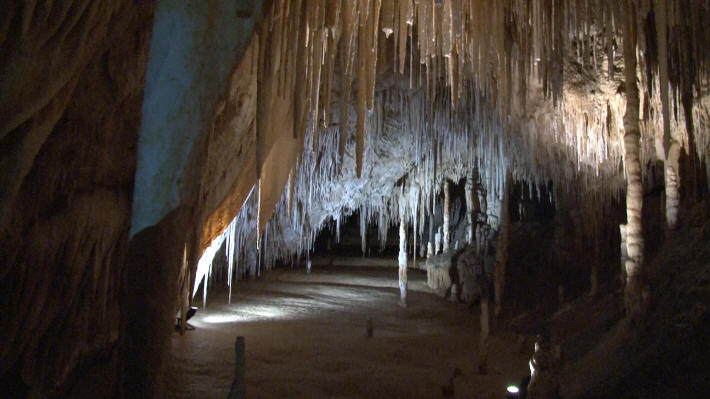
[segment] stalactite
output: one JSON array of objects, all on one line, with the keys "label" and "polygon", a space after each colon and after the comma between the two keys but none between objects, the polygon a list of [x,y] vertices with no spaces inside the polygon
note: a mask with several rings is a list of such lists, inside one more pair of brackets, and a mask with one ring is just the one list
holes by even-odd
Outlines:
[{"label": "stalactite", "polygon": [[625,263],[626,273],[625,304],[627,316],[634,319],[643,313],[646,301],[643,282],[643,247],[642,222],[643,188],[641,177],[641,167],[639,157],[639,96],[637,83],[636,40],[636,12],[630,0],[625,1],[624,40],[625,83],[627,103],[624,118],[624,161],[627,177],[627,188],[626,203],[627,213],[626,236],[628,258]]},{"label": "stalactite", "polygon": [[668,95],[669,87],[668,62],[667,29],[667,21],[666,0],[654,0],[655,22],[657,36],[658,50],[659,86],[659,90],[662,108],[663,128],[662,134],[663,158],[667,156],[670,146],[670,108]]},{"label": "stalactite", "polygon": [[473,215],[474,211],[473,206],[473,177],[470,173],[466,179],[465,191],[466,211],[467,229],[467,233],[466,237],[468,246],[472,244],[474,239],[474,226]]},{"label": "stalactite", "polygon": [[502,309],[502,302],[504,294],[505,282],[505,271],[508,258],[508,250],[510,243],[510,216],[508,211],[512,186],[512,176],[506,176],[505,188],[502,197],[500,200],[500,224],[498,236],[498,244],[496,252],[495,268],[494,273],[495,293],[494,316],[496,319],[500,316]]},{"label": "stalactite", "polygon": [[325,56],[327,61],[326,76],[326,83],[324,104],[323,117],[323,127],[328,127],[330,124],[331,114],[330,110],[335,66],[338,52],[333,49],[336,49],[339,43],[342,31],[340,22],[340,17],[342,1],[326,2],[326,24],[327,28],[326,33],[327,41],[327,45],[324,49]]},{"label": "stalactite", "polygon": [[[613,65],[623,62],[616,50],[624,9],[607,0],[602,8],[590,2],[541,0],[498,2],[341,0],[281,2],[264,18],[267,27],[257,33],[254,69],[258,69],[256,116],[242,116],[251,127],[254,141],[265,146],[269,131],[278,127],[267,119],[280,117],[284,103],[292,115],[293,137],[304,141],[293,147],[298,153],[284,193],[268,223],[268,244],[264,238],[262,263],[267,270],[279,259],[297,258],[311,250],[315,236],[329,217],[339,221],[352,209],[360,209],[362,226],[376,222],[380,244],[385,245],[387,230],[403,217],[414,218],[414,235],[435,246],[434,202],[443,181],[467,178],[466,196],[468,241],[475,240],[480,255],[503,210],[498,202],[507,187],[507,171],[544,194],[544,185],[569,186],[578,198],[592,198],[605,204],[623,195],[625,182],[618,166],[623,159],[628,174],[652,159],[653,151],[639,145],[640,138],[644,144],[667,123],[681,150],[688,149],[691,136],[697,138],[697,156],[706,157],[710,148],[706,135],[708,107],[701,98],[684,112],[697,127],[684,130],[676,120],[682,111],[670,97],[665,111],[660,94],[649,95],[642,104],[649,117],[639,129],[637,108],[635,142],[623,147],[621,138],[631,140],[635,132],[620,124],[624,101]],[[703,49],[704,40],[677,33],[693,25],[679,25],[677,11],[668,10],[665,22],[658,18],[657,42],[667,35],[666,56],[659,56],[659,66],[665,66],[668,77],[642,76],[644,87],[655,81],[670,94],[702,93],[700,82],[708,79],[702,68],[676,71],[676,65],[688,63],[690,49]],[[253,253],[261,233],[242,213],[271,213],[248,200],[242,208],[230,248],[235,258]],[[418,207],[401,213],[394,198],[404,186],[389,187],[389,182],[403,178],[421,188]],[[633,43],[629,54],[640,53],[639,66],[654,65],[648,50]],[[209,154],[236,150],[211,137]],[[444,221],[443,238],[445,250],[451,246],[448,223]],[[637,70],[633,65],[633,79],[626,78],[626,93],[631,93]],[[476,194],[470,193],[468,178],[474,170]],[[649,4],[633,3],[627,8],[637,13]],[[628,244],[638,253],[637,241],[632,237]],[[256,153],[259,167],[267,151]],[[631,221],[628,232],[641,234]],[[707,11],[707,5],[693,3],[692,7]],[[696,51],[698,65],[708,61]],[[383,165],[390,170],[384,174],[376,169]],[[468,214],[479,202],[480,212]],[[428,213],[429,235],[424,233]],[[358,121],[350,121],[354,108]],[[609,70],[605,77],[596,68]],[[224,126],[240,125],[240,119]],[[221,175],[213,171],[205,179]],[[636,150],[636,160],[627,154]],[[367,237],[361,226],[361,240]],[[631,213],[640,215],[640,207]]]},{"label": "stalactite", "polygon": [[407,304],[407,261],[406,238],[406,224],[405,219],[402,215],[400,218],[399,237],[399,251],[398,260],[399,270],[398,274],[399,278],[400,300],[400,305],[406,308]]},{"label": "stalactite", "polygon": [[359,224],[361,240],[361,248],[362,254],[364,257],[367,253],[367,222],[364,208],[361,208],[359,216]]},{"label": "stalactite", "polygon": [[353,60],[355,35],[359,32],[356,28],[357,8],[357,4],[356,0],[343,0],[343,10],[341,15],[343,41],[340,59],[341,59],[341,74],[342,94],[340,115],[339,156],[342,162],[345,152],[345,145],[350,132],[349,125],[350,127],[349,116],[350,110],[351,86],[353,71]]},{"label": "stalactite", "polygon": [[[484,224],[478,224],[476,232],[477,255],[481,257],[484,253],[488,236],[487,232],[485,230]],[[486,193],[481,189],[477,190],[477,195],[479,199],[480,209],[481,214],[483,218],[487,217],[488,210],[487,207],[487,202]]]},{"label": "stalactite", "polygon": [[365,142],[365,121],[367,109],[367,67],[366,62],[367,52],[369,51],[366,31],[363,25],[362,19],[367,17],[360,13],[360,23],[358,39],[358,61],[359,63],[357,77],[358,88],[357,97],[357,111],[356,169],[358,178],[362,177],[363,169],[363,161]]},{"label": "stalactite", "polygon": [[419,214],[419,203],[420,191],[418,186],[413,186],[410,190],[410,205],[412,214],[413,224],[413,245],[412,249],[413,259],[413,268],[416,269],[417,267],[417,240],[418,234],[417,234]]},{"label": "stalactite", "polygon": [[228,284],[229,290],[228,299],[228,303],[231,303],[232,289],[232,285],[234,269],[234,256],[236,241],[235,243],[236,235],[236,225],[235,227],[236,217],[230,224],[227,230],[226,245],[226,255],[228,263]]},{"label": "stalactite", "polygon": [[[436,250],[434,222],[434,214],[433,212],[434,206],[430,206],[429,215],[429,225],[428,244],[427,257],[429,257],[436,254]],[[433,202],[433,195],[432,200]]]},{"label": "stalactite", "polygon": [[442,251],[445,252],[449,251],[450,247],[450,196],[450,192],[449,181],[445,179],[444,184],[444,199],[443,222],[443,246]]}]

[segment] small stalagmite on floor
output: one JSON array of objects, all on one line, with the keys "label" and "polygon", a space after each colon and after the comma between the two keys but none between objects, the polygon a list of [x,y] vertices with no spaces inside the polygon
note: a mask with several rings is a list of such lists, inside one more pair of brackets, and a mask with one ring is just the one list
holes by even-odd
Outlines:
[{"label": "small stalagmite on floor", "polygon": [[245,390],[246,385],[245,378],[245,340],[243,336],[237,336],[235,344],[235,374],[233,382],[227,399],[243,399],[246,397]]},{"label": "small stalagmite on floor", "polygon": [[454,383],[454,379],[462,375],[460,368],[456,367],[453,372],[451,376],[448,380],[446,384],[442,386],[442,397],[455,397]]}]

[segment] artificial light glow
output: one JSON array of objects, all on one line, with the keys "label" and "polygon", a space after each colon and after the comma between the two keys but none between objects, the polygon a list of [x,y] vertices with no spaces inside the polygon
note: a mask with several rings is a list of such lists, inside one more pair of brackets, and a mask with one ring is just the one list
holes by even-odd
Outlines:
[{"label": "artificial light glow", "polygon": [[233,322],[244,321],[244,318],[242,316],[234,314],[234,315],[217,314],[204,317],[202,320],[204,323],[213,324],[231,323]]},{"label": "artificial light glow", "polygon": [[517,386],[511,385],[507,387],[507,392],[510,393],[517,394],[519,392],[519,388]]},{"label": "artificial light glow", "polygon": [[217,313],[206,315],[200,321],[209,324],[218,324],[240,322],[262,321],[263,320],[289,319],[291,315],[289,312],[281,310],[273,306],[254,305],[254,306],[240,306],[237,311],[233,312]]}]

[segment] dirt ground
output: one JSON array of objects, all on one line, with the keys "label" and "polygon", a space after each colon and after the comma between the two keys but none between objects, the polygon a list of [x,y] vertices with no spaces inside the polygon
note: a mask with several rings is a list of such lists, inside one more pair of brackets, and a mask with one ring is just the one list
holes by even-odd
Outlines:
[{"label": "dirt ground", "polygon": [[[409,272],[409,307],[398,307],[397,270],[392,269],[315,267],[310,275],[303,270],[284,270],[269,272],[258,281],[242,282],[233,287],[232,304],[228,304],[225,290],[208,296],[206,309],[200,309],[190,322],[197,328],[183,336],[173,333],[162,384],[162,397],[181,398],[226,398],[234,375],[234,343],[236,335],[244,335],[246,343],[246,394],[253,398],[442,398],[442,388],[457,366],[463,374],[455,380],[455,398],[504,398],[506,386],[518,382],[527,371],[527,358],[518,352],[515,336],[505,333],[490,337],[489,375],[482,376],[477,373],[479,330],[478,310],[470,310],[464,305],[450,303],[430,293],[426,287],[426,274],[418,271]],[[374,337],[366,338],[367,318],[373,318]]]}]

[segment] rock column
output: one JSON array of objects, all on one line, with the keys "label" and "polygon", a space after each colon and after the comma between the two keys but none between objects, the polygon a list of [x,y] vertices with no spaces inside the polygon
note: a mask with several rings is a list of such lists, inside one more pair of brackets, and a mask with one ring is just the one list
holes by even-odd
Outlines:
[{"label": "rock column", "polygon": [[624,161],[627,174],[627,192],[626,196],[627,220],[626,232],[627,236],[627,248],[628,258],[625,263],[626,279],[625,296],[624,300],[627,316],[632,319],[641,315],[644,311],[646,300],[644,293],[643,272],[643,255],[644,245],[642,229],[643,188],[639,155],[640,139],[639,116],[639,94],[637,82],[637,63],[636,56],[637,20],[635,8],[630,0],[626,0],[625,12],[624,41],[625,83],[627,101],[625,114],[623,119],[624,127]]}]

